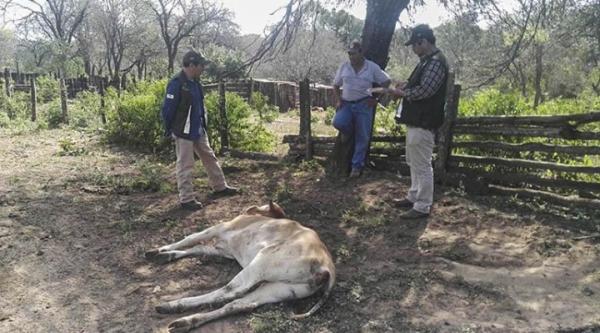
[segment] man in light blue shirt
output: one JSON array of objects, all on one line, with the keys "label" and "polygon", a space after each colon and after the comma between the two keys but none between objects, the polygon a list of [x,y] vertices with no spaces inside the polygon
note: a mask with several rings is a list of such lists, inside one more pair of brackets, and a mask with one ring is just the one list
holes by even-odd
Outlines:
[{"label": "man in light blue shirt", "polygon": [[365,59],[360,42],[354,41],[347,50],[349,57],[349,61],[345,62],[339,67],[334,80],[334,91],[337,99],[336,112],[332,122],[334,127],[340,131],[345,139],[355,136],[354,152],[352,160],[351,178],[359,177],[364,167],[372,128],[373,114],[377,101],[372,95],[370,91],[374,82],[384,87],[388,87],[391,81],[389,75],[385,72],[375,63]]}]

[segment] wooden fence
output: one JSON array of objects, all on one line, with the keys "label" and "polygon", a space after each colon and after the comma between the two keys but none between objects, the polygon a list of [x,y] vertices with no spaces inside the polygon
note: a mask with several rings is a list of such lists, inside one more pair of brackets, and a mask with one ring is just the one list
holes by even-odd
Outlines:
[{"label": "wooden fence", "polygon": [[[460,85],[449,84],[444,123],[437,134],[433,165],[437,182],[452,185],[462,185],[470,192],[477,194],[489,193],[541,198],[546,201],[562,205],[571,205],[600,208],[600,132],[580,129],[584,125],[600,121],[600,112],[559,116],[485,117],[475,117],[461,118],[457,117],[461,89]],[[289,155],[307,158],[316,157],[330,157],[336,137],[315,137],[310,134],[310,122],[310,105],[306,112],[301,111],[301,129],[299,135],[286,135],[283,142],[289,144]],[[368,158],[378,168],[398,171],[405,175],[409,175],[409,169],[405,162],[404,137],[392,136],[374,136]],[[593,165],[560,163],[561,158],[579,162],[585,157],[597,162]],[[571,144],[551,144],[546,141],[560,139]],[[546,142],[525,142],[527,138],[538,138],[534,140]]]},{"label": "wooden fence", "polygon": [[[298,83],[286,81],[274,81],[262,79],[246,79],[248,80],[226,81],[219,83],[211,83],[203,85],[205,92],[218,91],[220,84],[224,84],[225,91],[236,93],[248,101],[253,92],[259,92],[267,97],[269,103],[278,107],[281,112],[286,112],[290,109],[299,108],[300,104],[299,92],[300,88]],[[101,76],[82,76],[75,78],[67,78],[64,83],[67,97],[74,98],[78,92],[89,90],[100,92],[111,86],[118,90],[126,88],[130,81],[124,74],[117,82]],[[38,73],[26,73],[12,72],[6,67],[2,80],[5,88],[5,94],[11,97],[12,91],[31,91],[31,80],[42,75]],[[333,88],[334,87],[315,83],[310,86],[311,105],[324,108],[336,105]],[[54,72],[47,75],[59,79]]]},{"label": "wooden fence", "polygon": [[[262,79],[247,79],[249,80],[229,81],[225,81],[221,83],[212,83],[203,85],[205,92],[219,91],[219,85],[223,84],[226,92],[233,92],[248,100],[253,92],[259,92],[268,98],[270,104],[277,106],[280,112],[286,112],[291,109],[300,107],[300,83],[285,81],[274,81]],[[317,84],[312,84],[310,87],[310,104],[313,106],[326,108],[335,105],[335,98],[332,86]]]},{"label": "wooden fence", "polygon": [[[557,116],[489,117],[479,117],[457,118],[453,128],[453,153],[449,156],[446,169],[449,174],[449,179],[463,178],[463,183],[474,188],[474,192],[508,194],[523,197],[539,197],[545,200],[561,204],[571,204],[587,206],[600,204],[600,137],[598,130],[579,130],[581,126],[600,121],[600,112]],[[590,165],[583,160],[585,155],[589,161],[595,161]],[[553,140],[561,143],[547,143]],[[569,160],[569,164],[560,163]]]}]

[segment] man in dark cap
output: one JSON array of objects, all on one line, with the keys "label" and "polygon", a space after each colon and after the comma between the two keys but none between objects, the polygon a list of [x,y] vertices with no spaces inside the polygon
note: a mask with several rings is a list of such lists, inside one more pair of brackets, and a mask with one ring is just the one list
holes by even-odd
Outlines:
[{"label": "man in dark cap", "polygon": [[372,129],[373,114],[377,101],[372,95],[370,90],[374,82],[386,88],[391,82],[389,75],[385,72],[375,63],[369,60],[365,59],[361,45],[358,41],[353,41],[347,49],[349,61],[343,63],[339,68],[334,79],[334,92],[337,99],[336,113],[332,121],[333,126],[341,132],[343,137],[348,138],[354,136],[355,141],[350,178],[359,177],[365,165],[365,161]]},{"label": "man in dark cap", "polygon": [[397,122],[407,125],[406,146],[406,161],[410,168],[411,178],[411,186],[405,198],[396,202],[397,207],[411,209],[400,216],[403,218],[412,219],[428,217],[433,200],[434,186],[433,170],[431,162],[436,130],[443,124],[447,80],[449,68],[445,57],[435,45],[436,39],[432,30],[428,25],[422,24],[416,26],[412,29],[410,39],[404,44],[412,47],[413,52],[419,57],[420,61],[410,76],[407,82],[400,83],[395,89],[389,89],[389,93],[395,96],[403,98],[396,116]]},{"label": "man in dark cap", "polygon": [[214,191],[212,196],[222,196],[238,194],[238,189],[231,187],[226,183],[223,172],[213,151],[209,144],[206,129],[207,124],[203,90],[199,79],[209,61],[199,51],[191,50],[183,56],[182,71],[170,80],[167,86],[166,94],[161,113],[165,129],[165,135],[173,138],[175,142],[177,159],[176,166],[176,175],[180,201],[182,208],[190,210],[197,210],[202,208],[202,204],[195,199],[193,188],[194,153],[196,153],[202,161],[208,175],[209,183]]}]

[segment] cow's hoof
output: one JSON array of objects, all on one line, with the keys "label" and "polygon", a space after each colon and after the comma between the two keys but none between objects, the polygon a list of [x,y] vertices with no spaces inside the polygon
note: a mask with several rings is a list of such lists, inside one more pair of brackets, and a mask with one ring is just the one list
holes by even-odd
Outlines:
[{"label": "cow's hoof", "polygon": [[160,253],[159,249],[154,249],[146,252],[145,253],[145,258],[147,259],[151,259]]},{"label": "cow's hoof", "polygon": [[177,254],[173,253],[165,252],[160,252],[157,250],[153,250],[151,251],[146,252],[145,257],[148,260],[155,263],[160,264],[165,264],[175,260]]},{"label": "cow's hoof", "polygon": [[184,319],[179,319],[169,324],[168,328],[168,332],[171,333],[184,333],[189,331],[193,328],[191,324],[188,320]]}]

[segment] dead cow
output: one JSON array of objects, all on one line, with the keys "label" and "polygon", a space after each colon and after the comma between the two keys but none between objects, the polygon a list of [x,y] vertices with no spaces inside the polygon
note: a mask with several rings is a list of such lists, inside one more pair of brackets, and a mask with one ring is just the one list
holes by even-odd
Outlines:
[{"label": "dead cow", "polygon": [[316,232],[295,221],[285,218],[285,212],[276,204],[272,202],[262,207],[251,206],[241,215],[228,222],[223,223],[186,237],[181,241],[147,252],[145,257],[155,262],[164,263],[189,256],[216,255],[236,259],[243,269],[224,287],[204,295],[179,299],[158,305],[155,309],[160,313],[173,313],[186,311],[202,305],[231,301],[217,310],[183,317],[169,324],[168,328],[170,333],[186,332],[207,322],[233,313],[252,310],[263,304],[302,298],[312,295],[320,289],[324,289],[323,297],[306,313],[292,316],[295,318],[304,318],[316,312],[328,296],[335,282],[335,267],[329,252],[318,236]]}]

